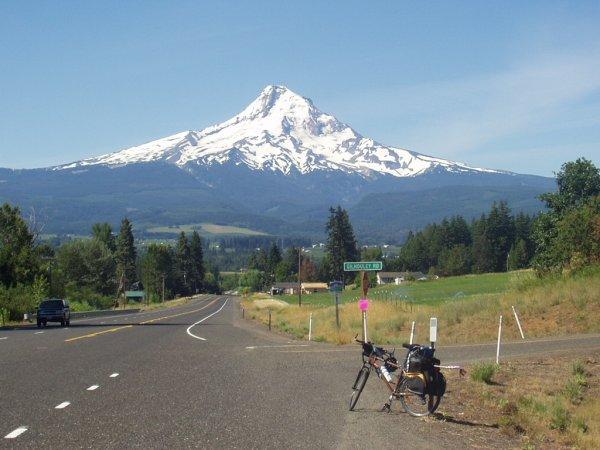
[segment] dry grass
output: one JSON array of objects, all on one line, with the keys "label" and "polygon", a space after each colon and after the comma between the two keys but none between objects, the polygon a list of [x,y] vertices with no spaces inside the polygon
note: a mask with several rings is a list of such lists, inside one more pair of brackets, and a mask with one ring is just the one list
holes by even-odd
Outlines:
[{"label": "dry grass", "polygon": [[[597,362],[600,354],[597,351],[583,360],[584,373],[579,375],[573,372],[573,356],[514,361],[502,364],[493,384],[487,385],[466,379],[460,380],[449,378],[449,385],[452,390],[442,404],[441,418],[452,420],[455,415],[460,415],[461,419],[476,423],[485,423],[499,426],[507,435],[522,437],[524,448],[535,449],[547,449],[568,448],[593,449],[600,448],[600,367]],[[568,391],[568,387],[579,376],[581,396],[574,400]]]},{"label": "dry grass", "polygon": [[[381,301],[372,301],[368,314],[369,339],[380,344],[398,344],[408,340],[412,321],[416,321],[416,342],[426,341],[429,317],[437,317],[439,325],[438,340],[439,344],[486,342],[496,340],[498,316],[504,314],[503,340],[520,339],[517,326],[510,307],[515,306],[519,314],[526,338],[592,332],[600,332],[600,270],[594,269],[583,275],[570,276],[554,279],[536,280],[521,274],[512,283],[511,289],[502,293],[477,295],[464,299],[456,299],[434,304],[407,305],[400,303]],[[361,332],[361,314],[355,302],[340,305],[341,330],[337,331],[335,323],[335,308],[331,306],[310,305],[301,307],[294,305],[284,309],[273,310],[273,326],[304,340],[308,337],[308,320],[311,313],[313,317],[313,335],[315,340],[342,344],[351,342],[355,335]],[[243,302],[252,317],[266,323],[267,313],[259,309],[250,299]]]}]

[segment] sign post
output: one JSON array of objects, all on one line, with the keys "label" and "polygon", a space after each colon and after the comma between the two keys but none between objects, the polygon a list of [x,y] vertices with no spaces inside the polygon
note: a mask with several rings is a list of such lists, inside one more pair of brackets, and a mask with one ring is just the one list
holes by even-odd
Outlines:
[{"label": "sign post", "polygon": [[333,292],[334,296],[336,316],[336,325],[339,331],[340,328],[339,311],[339,297],[340,293],[343,289],[343,282],[341,281],[332,281],[330,284],[330,291]]},{"label": "sign post", "polygon": [[370,261],[364,262],[344,262],[343,270],[349,272],[361,271],[361,280],[363,297],[359,301],[359,306],[362,312],[363,320],[363,339],[366,343],[368,339],[367,332],[367,312],[369,305],[369,301],[367,296],[369,287],[369,280],[368,271],[381,271],[383,267],[382,261]]}]

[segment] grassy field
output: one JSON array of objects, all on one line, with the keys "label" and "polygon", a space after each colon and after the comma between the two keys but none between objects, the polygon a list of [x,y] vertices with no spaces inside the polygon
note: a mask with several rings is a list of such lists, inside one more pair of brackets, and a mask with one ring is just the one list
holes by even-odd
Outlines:
[{"label": "grassy field", "polygon": [[182,232],[189,233],[195,230],[202,234],[221,235],[233,235],[256,236],[262,236],[267,235],[266,233],[246,228],[234,226],[220,225],[209,223],[200,223],[196,224],[188,224],[173,226],[163,226],[148,228],[147,232],[151,233],[178,234]]},{"label": "grassy field", "polygon": [[[402,285],[387,285],[372,287],[369,292],[369,298],[379,301],[387,301],[410,304],[431,304],[484,294],[494,294],[504,292],[509,289],[516,280],[527,279],[531,278],[531,272],[521,271],[522,272],[499,273],[442,278],[438,280],[409,282]],[[333,294],[327,292],[301,296],[303,304],[319,306],[327,306],[333,303]],[[344,291],[341,295],[340,299],[342,303],[357,301],[361,293],[360,288],[355,287]],[[286,295],[276,297],[291,304],[298,304],[298,295]]]},{"label": "grassy field", "polygon": [[[517,272],[450,278],[407,285],[406,289],[412,289],[413,302],[397,300],[384,294],[398,287],[384,287],[373,290],[372,300],[368,315],[370,340],[382,344],[399,344],[408,340],[412,321],[416,321],[417,341],[424,341],[430,317],[437,317],[439,324],[438,340],[441,345],[455,343],[490,342],[496,338],[499,314],[504,314],[504,340],[515,340],[520,338],[511,307],[515,306],[519,314],[526,337],[536,337],[600,331],[600,267],[594,267],[577,274],[552,278],[538,279],[530,272]],[[297,307],[297,297],[276,297],[285,301],[270,302],[275,328],[307,340],[309,314],[313,315],[313,335],[315,340],[348,344],[361,330],[361,314],[355,300],[359,291],[348,291],[343,294],[344,303],[340,306],[341,330],[337,330],[335,323],[335,311],[330,293],[303,297],[303,307]],[[250,317],[266,323],[267,312],[251,299],[244,302]]]}]

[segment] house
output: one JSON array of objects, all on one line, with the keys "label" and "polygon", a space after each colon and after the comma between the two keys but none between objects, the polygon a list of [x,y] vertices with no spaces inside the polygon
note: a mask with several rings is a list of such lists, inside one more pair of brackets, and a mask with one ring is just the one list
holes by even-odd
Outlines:
[{"label": "house", "polygon": [[327,283],[315,282],[304,282],[306,283],[302,283],[302,292],[308,294],[319,292],[325,292],[329,291],[329,287]]},{"label": "house", "polygon": [[269,292],[272,295],[294,295],[298,293],[298,282],[279,282],[278,283],[274,283]]},{"label": "house", "polygon": [[377,285],[390,284],[394,284],[398,285],[410,280],[418,280],[420,281],[427,280],[427,278],[423,273],[419,272],[378,272],[376,276],[377,276]]}]

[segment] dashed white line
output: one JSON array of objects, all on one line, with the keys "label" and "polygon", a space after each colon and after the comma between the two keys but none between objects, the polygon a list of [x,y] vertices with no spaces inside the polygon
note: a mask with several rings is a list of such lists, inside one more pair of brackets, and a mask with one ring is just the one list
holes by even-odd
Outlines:
[{"label": "dashed white line", "polygon": [[203,322],[204,321],[220,312],[228,302],[229,298],[227,298],[221,307],[216,311],[212,313],[198,321],[189,326],[186,331],[188,335],[189,335],[194,338],[204,341],[206,341],[206,339],[202,337],[198,336],[194,334],[190,331],[193,327]]},{"label": "dashed white line", "polygon": [[39,331],[37,332],[33,333],[35,334],[42,334],[45,332],[43,331]]},{"label": "dashed white line", "polygon": [[99,385],[93,385],[89,387],[85,390],[89,391],[93,391],[97,389],[98,387],[99,389]]},{"label": "dashed white line", "polygon": [[26,431],[27,431],[27,427],[19,427],[11,432],[4,437],[7,439],[13,439],[19,436]]},{"label": "dashed white line", "polygon": [[115,378],[119,376],[119,373],[112,373],[109,377],[111,378]]},{"label": "dashed white line", "polygon": [[8,337],[0,337],[0,340],[4,340],[8,339]]},{"label": "dashed white line", "polygon": [[60,405],[55,406],[55,409],[63,409],[70,405],[70,402],[66,401],[59,404]]},{"label": "dashed white line", "polygon": [[308,344],[286,344],[284,345],[263,345],[251,346],[247,346],[246,349],[267,348],[278,348],[299,347],[307,347],[310,345]]}]

